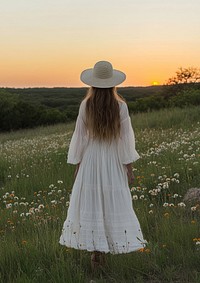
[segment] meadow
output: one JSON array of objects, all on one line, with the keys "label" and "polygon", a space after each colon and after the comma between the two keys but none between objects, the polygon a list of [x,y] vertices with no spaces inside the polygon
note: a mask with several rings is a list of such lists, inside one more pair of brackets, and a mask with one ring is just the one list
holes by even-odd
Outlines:
[{"label": "meadow", "polygon": [[90,253],[64,247],[58,243],[63,223],[66,217],[73,180],[74,167],[66,163],[67,150],[74,127],[74,123],[64,124],[14,132],[0,134],[0,283],[43,283],[50,282],[54,283],[111,282],[134,282],[139,283],[146,282],[150,283],[165,282],[200,282],[200,207],[197,203],[192,206],[183,202],[183,198],[188,189],[200,186],[200,108],[195,106],[182,109],[176,108],[159,110],[154,112],[136,114],[131,116],[136,138],[136,147],[141,157],[133,166],[136,181],[130,187],[134,209],[139,219],[144,236],[148,243],[147,247],[133,253],[114,255],[106,254],[107,264],[99,273],[93,274],[90,265]]}]

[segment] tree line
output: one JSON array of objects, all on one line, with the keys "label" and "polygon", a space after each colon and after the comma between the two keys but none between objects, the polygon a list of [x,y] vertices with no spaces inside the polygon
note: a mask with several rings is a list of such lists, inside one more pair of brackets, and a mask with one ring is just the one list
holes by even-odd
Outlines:
[{"label": "tree line", "polygon": [[[42,125],[47,125],[59,123],[67,123],[76,119],[78,112],[79,104],[86,93],[86,89],[75,89],[59,88],[53,89],[53,94],[49,94],[50,90],[47,88],[39,89],[0,89],[0,131],[8,131],[34,127]],[[196,68],[189,68],[185,69],[181,68],[177,71],[176,76],[169,79],[166,85],[153,87],[127,88],[119,88],[118,91],[126,100],[129,108],[130,113],[135,113],[156,110],[163,108],[174,107],[186,107],[190,105],[200,105],[200,77]]]}]

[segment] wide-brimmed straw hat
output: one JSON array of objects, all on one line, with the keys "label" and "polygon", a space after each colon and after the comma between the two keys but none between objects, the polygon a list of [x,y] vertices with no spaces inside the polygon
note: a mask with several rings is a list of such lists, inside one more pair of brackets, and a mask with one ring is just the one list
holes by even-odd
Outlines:
[{"label": "wide-brimmed straw hat", "polygon": [[126,75],[122,72],[118,70],[113,69],[112,65],[110,62],[106,61],[98,61],[94,66],[94,68],[87,69],[82,72],[80,78],[82,82],[90,86],[101,88],[108,88],[113,87],[120,84],[126,79]]}]

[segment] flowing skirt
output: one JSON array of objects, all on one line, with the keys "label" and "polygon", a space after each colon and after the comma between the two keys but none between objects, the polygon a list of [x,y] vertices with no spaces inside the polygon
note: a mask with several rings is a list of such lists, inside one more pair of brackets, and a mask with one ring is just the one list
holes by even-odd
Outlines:
[{"label": "flowing skirt", "polygon": [[98,251],[115,254],[133,252],[146,246],[146,240],[144,240],[139,222],[132,205],[132,199],[128,183],[127,172],[126,166],[120,162],[117,144],[108,144],[91,141],[85,151],[73,186],[66,218],[63,227],[59,242],[60,244],[77,249],[92,251]]}]

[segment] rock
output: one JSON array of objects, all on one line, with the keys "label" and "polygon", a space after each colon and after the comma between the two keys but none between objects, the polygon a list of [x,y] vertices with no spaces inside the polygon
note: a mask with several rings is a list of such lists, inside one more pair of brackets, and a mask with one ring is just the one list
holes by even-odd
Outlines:
[{"label": "rock", "polygon": [[183,202],[187,205],[191,206],[200,205],[200,188],[190,188],[185,195],[183,199]]}]

